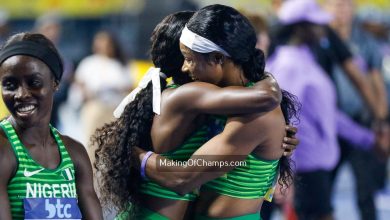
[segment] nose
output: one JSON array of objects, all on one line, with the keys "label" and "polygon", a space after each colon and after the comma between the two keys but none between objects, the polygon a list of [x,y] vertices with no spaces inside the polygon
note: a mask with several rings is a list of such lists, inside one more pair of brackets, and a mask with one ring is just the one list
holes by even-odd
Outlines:
[{"label": "nose", "polygon": [[23,99],[31,97],[31,93],[29,89],[25,86],[21,85],[22,86],[19,86],[17,90],[15,95],[15,99]]}]

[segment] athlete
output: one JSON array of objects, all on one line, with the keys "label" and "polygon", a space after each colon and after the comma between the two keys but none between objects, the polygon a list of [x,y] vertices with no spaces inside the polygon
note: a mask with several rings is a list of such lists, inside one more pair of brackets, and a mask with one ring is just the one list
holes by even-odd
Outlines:
[{"label": "athlete", "polygon": [[[180,195],[173,191],[150,182],[140,182],[138,170],[127,168],[137,166],[137,161],[131,159],[134,146],[141,146],[146,149],[153,148],[156,152],[165,153],[172,158],[184,160],[188,159],[194,151],[215,134],[212,128],[219,127],[223,129],[224,121],[220,127],[220,120],[213,116],[206,116],[205,113],[214,114],[232,114],[269,111],[277,105],[280,95],[277,86],[271,76],[250,88],[245,88],[241,86],[222,88],[206,83],[199,82],[187,83],[192,79],[180,71],[184,60],[179,48],[179,39],[181,31],[193,12],[179,12],[168,16],[153,31],[151,55],[155,66],[161,68],[161,72],[168,76],[172,76],[176,84],[165,88],[166,83],[163,75],[157,71],[155,73],[162,84],[161,111],[159,116],[153,113],[155,97],[151,91],[155,84],[149,83],[141,83],[143,89],[135,96],[135,100],[126,105],[123,112],[117,121],[107,125],[95,133],[94,140],[98,147],[96,154],[96,163],[101,182],[100,186],[103,204],[113,205],[121,212],[129,207],[129,202],[133,204],[127,213],[134,214],[134,208],[141,204],[140,216],[121,216],[120,219],[134,218],[139,219],[158,218],[183,219],[190,201],[193,201],[197,196],[193,193]],[[297,144],[295,140],[288,139],[287,144]],[[292,148],[295,146],[286,146]]]},{"label": "athlete", "polygon": [[[283,156],[282,144],[285,133],[284,124],[296,114],[296,106],[290,94],[284,93],[282,105],[267,113],[263,114],[255,113],[229,117],[223,132],[213,138],[195,152],[184,166],[177,165],[168,159],[170,155],[159,155],[144,152],[140,154],[141,168],[141,176],[146,176],[161,185],[181,194],[185,194],[196,188],[200,187],[200,196],[196,204],[196,219],[260,219],[259,212],[264,199],[271,199],[274,184],[280,174],[279,184],[286,188],[292,181],[292,172],[288,159]],[[256,35],[248,20],[233,8],[221,5],[211,5],[197,11],[183,29],[180,40],[180,48],[185,60],[182,68],[183,72],[188,72],[192,78],[202,81],[223,85],[249,86],[261,79],[264,74],[264,57],[260,50],[255,49],[256,41]],[[160,204],[154,205],[148,201],[148,206],[170,219],[174,216],[161,212]],[[150,185],[149,192],[159,192]],[[241,166],[235,168],[237,162],[246,162]],[[214,61],[219,61],[215,66]]]},{"label": "athlete", "polygon": [[0,220],[23,219],[103,219],[100,205],[93,186],[92,171],[88,156],[83,146],[69,137],[62,135],[53,127],[49,123],[51,115],[54,94],[59,85],[63,70],[62,60],[54,45],[47,38],[40,34],[19,33],[10,37],[0,51],[0,74],[2,97],[11,115],[0,122]]}]

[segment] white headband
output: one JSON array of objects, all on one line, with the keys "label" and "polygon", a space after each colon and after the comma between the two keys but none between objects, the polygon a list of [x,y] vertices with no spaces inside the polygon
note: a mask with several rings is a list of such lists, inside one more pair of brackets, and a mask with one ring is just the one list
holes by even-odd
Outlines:
[{"label": "white headband", "polygon": [[130,94],[125,97],[114,111],[113,114],[115,118],[120,118],[126,106],[134,100],[136,96],[142,89],[146,88],[149,82],[152,81],[153,89],[153,112],[154,112],[159,115],[160,114],[161,102],[161,93],[160,76],[165,79],[167,78],[165,74],[161,72],[160,73],[160,68],[158,68],[150,67],[149,69],[139,83],[137,87]]},{"label": "white headband", "polygon": [[215,51],[220,52],[226,56],[230,57],[229,53],[228,53],[223,49],[219,46],[217,45],[213,42],[195,33],[190,30],[185,26],[181,34],[180,41],[182,43],[193,51],[201,53],[208,53],[213,52]]}]

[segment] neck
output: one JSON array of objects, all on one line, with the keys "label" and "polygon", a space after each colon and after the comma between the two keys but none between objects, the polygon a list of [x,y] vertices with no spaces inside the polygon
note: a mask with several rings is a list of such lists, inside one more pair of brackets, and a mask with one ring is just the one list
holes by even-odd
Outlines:
[{"label": "neck", "polygon": [[244,85],[250,81],[245,77],[243,70],[232,62],[226,62],[228,63],[224,64],[224,70],[226,76],[221,85],[222,87],[229,86],[246,86]]},{"label": "neck", "polygon": [[51,139],[50,132],[49,122],[42,122],[46,120],[42,120],[39,124],[28,126],[20,124],[12,117],[8,119],[15,129],[19,137],[22,141],[23,143],[36,144],[37,146],[41,146],[43,147],[47,146],[47,142]]}]

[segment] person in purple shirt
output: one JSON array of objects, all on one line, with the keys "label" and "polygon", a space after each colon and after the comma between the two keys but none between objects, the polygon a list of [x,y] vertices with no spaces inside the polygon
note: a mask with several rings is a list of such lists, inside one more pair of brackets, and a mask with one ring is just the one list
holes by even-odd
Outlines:
[{"label": "person in purple shirt", "polygon": [[292,0],[284,2],[278,16],[284,26],[281,33],[288,37],[285,44],[277,46],[275,52],[269,59],[266,69],[274,74],[281,88],[297,96],[302,105],[300,114],[299,133],[300,144],[293,158],[296,164],[296,172],[297,178],[294,202],[299,219],[332,219],[331,196],[331,172],[339,160],[339,148],[337,140],[338,136],[352,142],[358,147],[368,150],[375,148],[386,150],[387,145],[386,136],[377,134],[368,129],[361,127],[337,109],[336,89],[331,80],[316,61],[314,56],[309,46],[317,41],[323,32],[322,25],[328,23],[331,17],[312,0]]}]

